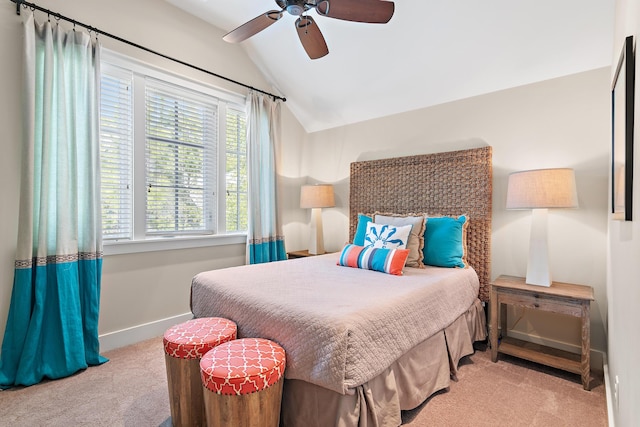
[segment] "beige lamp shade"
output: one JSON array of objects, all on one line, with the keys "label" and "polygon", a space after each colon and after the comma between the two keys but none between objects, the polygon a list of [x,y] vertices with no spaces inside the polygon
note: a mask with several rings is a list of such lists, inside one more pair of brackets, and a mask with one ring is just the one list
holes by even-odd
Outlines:
[{"label": "beige lamp shade", "polygon": [[335,207],[335,200],[333,188],[332,184],[319,184],[317,185],[304,185],[301,187],[300,202],[300,208],[318,208]]},{"label": "beige lamp shade", "polygon": [[513,209],[569,208],[578,208],[578,203],[574,170],[569,168],[559,168],[555,169],[542,169],[516,172],[509,175],[508,183],[506,209]]}]

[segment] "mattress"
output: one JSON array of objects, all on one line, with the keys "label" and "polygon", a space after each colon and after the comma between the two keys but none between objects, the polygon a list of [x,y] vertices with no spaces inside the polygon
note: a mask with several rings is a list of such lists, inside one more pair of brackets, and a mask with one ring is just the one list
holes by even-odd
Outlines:
[{"label": "mattress", "polygon": [[429,267],[423,269],[405,268],[404,276],[393,276],[378,272],[337,266],[338,253],[271,263],[228,268],[200,273],[193,278],[191,300],[193,314],[197,317],[220,316],[237,322],[239,337],[263,337],[279,343],[287,353],[285,378],[304,381],[341,394],[354,394],[357,387],[378,376],[404,354],[451,324],[477,302],[479,281],[474,269],[452,269]]}]

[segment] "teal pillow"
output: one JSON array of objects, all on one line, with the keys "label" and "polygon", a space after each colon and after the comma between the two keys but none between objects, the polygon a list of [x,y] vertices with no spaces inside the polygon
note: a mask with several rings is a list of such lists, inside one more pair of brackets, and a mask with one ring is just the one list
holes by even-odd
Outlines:
[{"label": "teal pillow", "polygon": [[354,237],[353,244],[359,246],[365,246],[365,239],[367,228],[367,224],[372,221],[372,217],[362,214],[358,214],[358,219],[356,231]]},{"label": "teal pillow", "polygon": [[457,217],[428,217],[426,223],[425,240],[423,252],[424,257],[423,264],[441,267],[456,267],[463,268],[467,267],[466,252],[466,228],[468,224],[467,217],[464,215]]}]

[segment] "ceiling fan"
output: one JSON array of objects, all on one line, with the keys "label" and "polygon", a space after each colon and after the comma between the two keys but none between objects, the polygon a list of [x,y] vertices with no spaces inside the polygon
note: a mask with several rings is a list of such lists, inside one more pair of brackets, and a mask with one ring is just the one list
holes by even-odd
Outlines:
[{"label": "ceiling fan", "polygon": [[295,22],[296,31],[306,52],[311,59],[321,58],[329,52],[324,38],[314,19],[305,13],[314,8],[319,15],[342,20],[366,23],[387,23],[394,14],[394,2],[382,0],[274,0],[281,10],[270,10],[243,24],[225,35],[222,40],[232,43],[239,43],[265,29],[280,19],[285,11],[299,18]]}]

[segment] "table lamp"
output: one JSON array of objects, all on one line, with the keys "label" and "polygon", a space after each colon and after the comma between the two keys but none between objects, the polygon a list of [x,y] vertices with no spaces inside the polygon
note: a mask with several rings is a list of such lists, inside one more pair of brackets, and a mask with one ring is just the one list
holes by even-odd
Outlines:
[{"label": "table lamp", "polygon": [[574,169],[558,168],[556,169],[542,169],[516,172],[509,175],[506,208],[511,209],[532,209],[532,221],[526,280],[527,284],[546,286],[550,286],[552,281],[549,266],[547,230],[547,214],[549,208],[578,208]]},{"label": "table lamp", "polygon": [[311,208],[312,210],[310,229],[310,236],[309,253],[315,255],[324,254],[323,230],[321,208],[330,207],[334,207],[335,205],[333,186],[329,184],[318,184],[316,185],[304,185],[301,187],[300,204],[300,208]]}]

